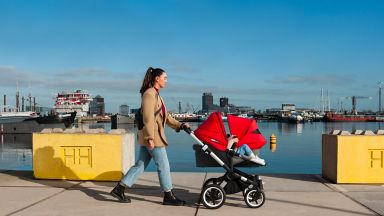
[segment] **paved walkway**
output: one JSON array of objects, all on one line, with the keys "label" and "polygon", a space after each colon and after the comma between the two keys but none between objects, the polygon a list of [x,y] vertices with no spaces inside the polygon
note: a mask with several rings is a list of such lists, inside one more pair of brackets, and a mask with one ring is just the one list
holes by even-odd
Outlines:
[{"label": "paved walkway", "polygon": [[319,215],[334,216],[349,215],[384,215],[384,185],[337,185],[329,183],[316,175],[263,175],[262,177],[265,182],[265,191],[267,199],[265,203],[261,208],[255,209],[248,208],[243,200],[242,195],[238,194],[228,196],[225,204],[220,209],[210,210],[196,203],[204,180],[214,176],[220,176],[222,173],[172,173],[175,190],[176,194],[188,202],[188,206],[178,207],[161,205],[162,199],[162,194],[159,188],[156,173],[144,173],[132,189],[127,190],[127,195],[131,195],[132,203],[128,204],[118,202],[108,194],[115,184],[111,182],[91,182],[48,180],[34,180],[32,172],[0,171],[0,215],[114,215],[136,215],[140,216],[153,215],[159,216],[182,215],[208,215],[212,216],[239,215],[260,215],[264,216],[275,215],[310,215],[314,216]]}]

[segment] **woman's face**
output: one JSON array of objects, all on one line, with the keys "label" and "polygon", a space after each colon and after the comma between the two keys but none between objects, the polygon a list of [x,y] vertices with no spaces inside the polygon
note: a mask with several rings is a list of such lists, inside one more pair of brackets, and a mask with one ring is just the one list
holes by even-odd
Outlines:
[{"label": "woman's face", "polygon": [[159,88],[163,88],[166,87],[167,83],[167,76],[166,72],[163,72],[160,76],[156,77],[156,84],[157,84]]}]

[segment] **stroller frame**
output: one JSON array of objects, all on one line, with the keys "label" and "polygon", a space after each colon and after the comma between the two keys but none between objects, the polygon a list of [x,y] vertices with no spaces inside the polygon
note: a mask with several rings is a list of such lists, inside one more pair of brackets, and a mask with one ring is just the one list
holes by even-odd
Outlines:
[{"label": "stroller frame", "polygon": [[263,191],[263,181],[259,175],[251,175],[234,168],[233,159],[234,156],[240,157],[245,160],[249,160],[248,158],[238,154],[231,149],[226,151],[226,155],[230,158],[229,165],[225,164],[209,147],[196,137],[193,131],[188,128],[184,128],[184,129],[199,145],[205,154],[209,155],[221,166],[227,171],[222,177],[208,179],[204,182],[199,201],[199,203],[202,202],[205,207],[209,209],[216,209],[221,207],[224,203],[226,198],[226,194],[233,194],[241,191],[243,192],[244,200],[249,207],[254,208],[259,208],[265,203],[265,195]]}]

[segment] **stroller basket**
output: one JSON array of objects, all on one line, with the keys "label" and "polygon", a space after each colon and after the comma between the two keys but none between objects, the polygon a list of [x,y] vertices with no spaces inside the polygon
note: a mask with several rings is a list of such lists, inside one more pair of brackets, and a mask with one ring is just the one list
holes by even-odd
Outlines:
[{"label": "stroller basket", "polygon": [[[203,151],[200,145],[196,144],[192,146],[195,152],[196,166],[199,167],[221,167],[221,165],[217,163],[214,159]],[[243,159],[236,157],[232,157],[233,163],[235,167],[257,167],[261,165],[259,165],[248,161],[244,161]],[[208,145],[211,150],[226,164],[230,164],[231,157],[228,157],[226,152],[224,151],[220,151]],[[256,155],[258,154],[258,150],[253,150],[254,154]]]}]

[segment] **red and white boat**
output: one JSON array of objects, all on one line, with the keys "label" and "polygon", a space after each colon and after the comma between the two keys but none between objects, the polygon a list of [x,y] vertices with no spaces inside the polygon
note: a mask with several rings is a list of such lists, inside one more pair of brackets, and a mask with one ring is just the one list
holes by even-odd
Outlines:
[{"label": "red and white boat", "polygon": [[87,115],[89,111],[89,106],[92,99],[90,95],[87,91],[83,90],[78,90],[74,91],[70,91],[64,92],[59,93],[56,95],[54,108],[56,113],[64,114],[67,113],[71,113],[76,111],[78,117],[87,116]]}]

